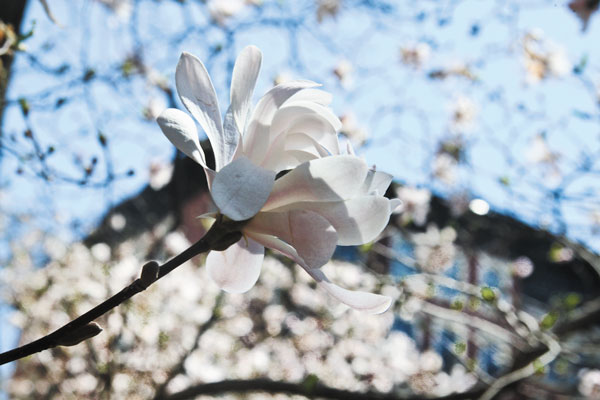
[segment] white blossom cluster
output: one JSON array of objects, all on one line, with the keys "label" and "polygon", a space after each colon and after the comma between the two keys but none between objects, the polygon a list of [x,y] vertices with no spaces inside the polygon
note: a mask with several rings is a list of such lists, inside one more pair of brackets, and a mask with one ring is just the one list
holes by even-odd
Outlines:
[{"label": "white blossom cluster", "polygon": [[456,248],[454,244],[456,237],[456,231],[451,227],[446,227],[440,230],[435,225],[428,225],[426,232],[413,235],[413,240],[415,244],[415,256],[417,263],[424,271],[432,273],[440,273],[451,267],[454,262],[456,252]]},{"label": "white blossom cluster", "polygon": [[[350,309],[316,288],[313,279],[300,268],[284,264],[272,256],[266,256],[258,285],[245,294],[224,294],[208,277],[205,269],[189,261],[145,291],[97,320],[105,331],[85,343],[70,347],[58,347],[19,361],[14,375],[2,388],[13,399],[48,398],[93,398],[100,394],[116,399],[150,399],[160,390],[173,393],[197,384],[232,379],[268,378],[288,382],[301,382],[313,374],[324,384],[337,388],[358,391],[413,391],[417,393],[444,394],[466,390],[474,383],[474,376],[457,366],[442,369],[441,356],[429,351],[421,355],[414,341],[402,332],[393,330],[394,315],[391,311],[380,315],[365,314]],[[89,249],[78,243],[67,245],[56,239],[45,239],[44,245],[51,260],[45,268],[36,268],[27,251],[15,252],[13,264],[3,270],[2,283],[5,300],[16,308],[11,321],[22,330],[21,343],[29,342],[52,331],[115,293],[135,279],[144,260],[133,254],[145,254],[154,240],[149,234],[137,240],[126,242],[113,250],[104,244],[96,244]],[[323,267],[327,273],[347,287],[399,297],[396,286],[382,284],[379,279],[352,263],[333,261]],[[230,395],[223,398],[266,398],[264,393],[256,396]],[[165,242],[172,243],[185,238],[173,232]],[[203,264],[203,257],[198,257],[199,265]]]}]

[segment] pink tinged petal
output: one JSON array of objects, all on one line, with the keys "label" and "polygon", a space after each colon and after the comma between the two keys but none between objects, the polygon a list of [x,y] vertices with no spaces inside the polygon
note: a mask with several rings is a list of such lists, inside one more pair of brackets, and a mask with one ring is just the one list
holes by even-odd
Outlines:
[{"label": "pink tinged petal", "polygon": [[365,180],[363,187],[363,194],[375,194],[383,196],[387,190],[392,181],[393,177],[392,175],[372,169],[370,169]]},{"label": "pink tinged petal", "polygon": [[250,115],[252,96],[260,69],[262,58],[262,54],[258,48],[254,46],[248,46],[242,50],[238,57],[234,66],[231,86],[231,104],[230,108],[233,115],[233,120],[239,132],[243,133]]},{"label": "pink tinged petal", "polygon": [[286,212],[278,213],[262,212],[256,215],[245,227],[245,232],[272,235],[277,237],[293,247],[304,262],[307,268],[316,268],[320,267],[329,261],[335,250],[338,240],[338,236],[333,227],[325,218],[314,212],[303,210],[292,210]]},{"label": "pink tinged petal", "polygon": [[248,219],[254,216],[262,208],[266,201],[274,184],[275,172],[253,165],[246,157],[240,157],[218,171],[212,183],[211,192],[212,197],[220,212],[233,220],[239,221]]},{"label": "pink tinged petal", "polygon": [[270,141],[269,132],[269,127],[277,109],[288,99],[300,90],[315,87],[320,85],[310,81],[291,81],[276,86],[267,92],[260,100],[254,110],[243,140],[243,147],[244,153],[253,161],[258,165],[262,161],[267,150]]},{"label": "pink tinged petal", "polygon": [[224,165],[225,154],[234,153],[229,148],[232,144],[223,140],[223,129],[221,120],[221,116],[215,91],[207,70],[201,61],[196,57],[186,52],[184,52],[181,56],[176,69],[176,85],[179,96],[184,105],[192,115],[199,123],[204,130],[210,141],[215,155],[216,170],[219,171]]},{"label": "pink tinged petal", "polygon": [[309,268],[293,247],[279,239],[270,235],[259,234],[252,232],[247,232],[247,235],[264,246],[279,252],[288,257],[296,262],[312,276],[322,288],[339,301],[357,310],[376,314],[381,313],[387,310],[391,303],[391,299],[385,296],[359,291],[351,291],[340,287],[330,282],[324,273],[319,269]]},{"label": "pink tinged petal", "polygon": [[390,297],[361,291],[352,291],[333,284],[321,270],[314,269],[307,272],[317,281],[319,286],[328,292],[332,297],[356,310],[374,314],[379,314],[384,312],[390,307],[392,300]]},{"label": "pink tinged petal", "polygon": [[309,210],[319,214],[332,224],[338,235],[338,245],[359,245],[375,240],[387,225],[391,213],[390,206],[390,202],[387,198],[380,196],[364,196],[344,201],[332,202],[306,202],[294,203],[272,211],[279,212],[294,209]]},{"label": "pink tinged petal", "polygon": [[222,289],[230,293],[242,293],[247,291],[253,287],[258,279],[263,261],[264,257],[264,247],[260,244],[249,238],[243,238],[224,251],[211,251],[208,255],[206,261],[206,267],[210,278]]},{"label": "pink tinged petal", "polygon": [[170,108],[163,111],[157,119],[157,122],[165,135],[171,142],[174,146],[199,164],[206,168],[205,156],[199,142],[197,129],[195,123],[191,117],[184,112],[177,109]]},{"label": "pink tinged petal", "polygon": [[262,210],[267,211],[289,204],[304,201],[339,201],[355,197],[361,189],[367,175],[368,168],[364,161],[357,157],[345,155],[337,155],[313,160],[298,166],[276,181],[270,196]]},{"label": "pink tinged petal", "polygon": [[254,232],[248,231],[244,231],[244,233],[247,237],[251,238],[265,247],[269,248],[278,252],[286,256],[305,268],[308,268],[304,260],[299,256],[297,252],[293,247],[282,240],[274,236],[265,234],[261,234]]}]

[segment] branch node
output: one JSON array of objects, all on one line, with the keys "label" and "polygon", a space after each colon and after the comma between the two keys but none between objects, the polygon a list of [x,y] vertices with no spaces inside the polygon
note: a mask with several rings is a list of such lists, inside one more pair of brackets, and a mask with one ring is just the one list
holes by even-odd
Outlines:
[{"label": "branch node", "polygon": [[159,271],[160,266],[159,266],[158,262],[154,261],[150,261],[143,265],[140,275],[139,282],[144,291],[146,289],[158,279]]},{"label": "branch node", "polygon": [[83,326],[56,339],[56,344],[60,346],[73,346],[78,344],[85,340],[89,339],[97,335],[102,332],[102,328],[95,322],[91,322]]}]

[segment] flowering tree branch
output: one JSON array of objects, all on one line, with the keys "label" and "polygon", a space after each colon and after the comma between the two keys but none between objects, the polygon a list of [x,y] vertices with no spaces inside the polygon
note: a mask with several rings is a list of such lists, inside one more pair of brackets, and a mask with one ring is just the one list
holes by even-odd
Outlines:
[{"label": "flowering tree branch", "polygon": [[53,332],[37,340],[22,346],[0,354],[0,365],[17,360],[56,346],[70,346],[75,345],[100,333],[102,329],[93,321],[145,289],[185,262],[197,255],[212,250],[224,250],[241,238],[240,230],[246,221],[237,221],[225,220],[221,214],[218,219],[205,236],[178,255],[160,266],[156,261],[150,261],[143,266],[140,277],[116,294],[97,306]]},{"label": "flowering tree branch", "polygon": [[[298,383],[276,381],[264,378],[243,380],[227,380],[216,382],[199,384],[162,398],[166,400],[179,400],[192,399],[201,395],[222,394],[228,392],[240,393],[259,392],[275,394],[279,393],[294,394],[312,398],[322,398],[336,400],[405,400],[432,399],[431,397],[409,395],[404,396],[393,393],[367,392],[358,392],[333,388],[309,379]],[[482,393],[481,388],[469,392],[461,393],[435,398],[437,400],[457,400],[474,398]]]}]

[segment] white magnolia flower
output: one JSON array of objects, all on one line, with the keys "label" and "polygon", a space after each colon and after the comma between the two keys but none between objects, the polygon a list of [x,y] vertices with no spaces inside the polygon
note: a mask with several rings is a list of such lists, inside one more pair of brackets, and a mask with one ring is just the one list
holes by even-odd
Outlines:
[{"label": "white magnolia flower", "polygon": [[[268,91],[251,112],[251,99],[261,63],[261,52],[255,47],[249,46],[242,51],[234,67],[231,90],[231,104],[222,123],[214,87],[202,62],[186,52],[182,55],[176,70],[176,85],[181,101],[207,134],[215,155],[215,171],[207,167],[194,122],[185,112],[174,109],[166,109],[157,120],[166,136],[180,150],[204,167],[213,200],[220,213],[235,221],[249,220],[242,230],[244,238],[224,251],[211,251],[206,260],[208,275],[225,291],[241,293],[249,290],[256,282],[260,273],[266,247],[276,250],[296,261],[331,295],[351,307],[372,312],[383,312],[391,305],[388,297],[362,292],[349,291],[331,283],[319,268],[330,259],[337,245],[359,245],[375,239],[384,228],[397,201],[391,201],[382,196],[392,180],[390,175],[369,169],[363,159],[350,155],[341,155],[337,138],[340,122],[327,106],[331,100],[330,94],[314,89],[317,84],[307,81],[292,81],[281,84]],[[276,173],[288,169],[293,169],[276,181]]]}]

